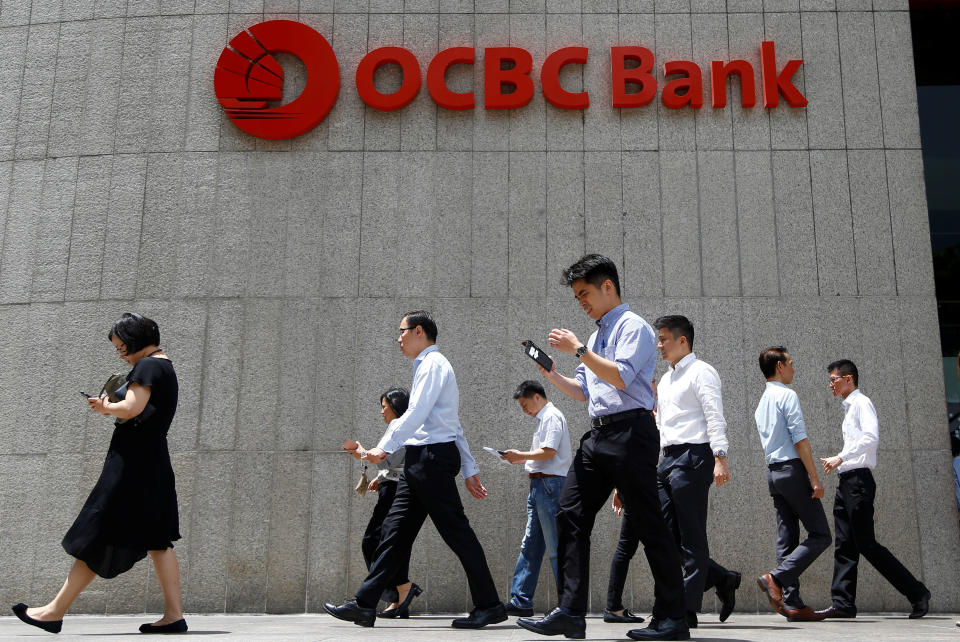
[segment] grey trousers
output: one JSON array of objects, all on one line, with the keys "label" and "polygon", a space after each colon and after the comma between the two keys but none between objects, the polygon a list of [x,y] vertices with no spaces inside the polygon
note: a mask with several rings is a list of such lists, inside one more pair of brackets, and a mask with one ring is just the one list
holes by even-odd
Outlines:
[{"label": "grey trousers", "polygon": [[[805,607],[799,593],[799,578],[803,571],[812,564],[814,560],[830,546],[832,540],[826,516],[821,501],[810,497],[813,491],[806,471],[799,458],[769,465],[768,478],[769,491],[774,503],[777,519],[777,554],[778,566],[770,573],[782,587],[784,604],[787,609],[799,609]],[[807,539],[800,541],[800,523],[807,532]]]}]

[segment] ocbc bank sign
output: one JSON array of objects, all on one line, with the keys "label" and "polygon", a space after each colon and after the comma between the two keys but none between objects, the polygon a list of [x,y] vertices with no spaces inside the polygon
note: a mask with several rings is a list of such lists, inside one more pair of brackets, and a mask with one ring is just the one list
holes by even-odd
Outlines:
[{"label": "ocbc bank sign", "polygon": [[[286,20],[274,20],[258,23],[234,37],[220,55],[214,75],[214,92],[231,121],[244,132],[261,139],[282,140],[302,135],[320,124],[334,106],[340,89],[340,70],[334,50],[322,35],[303,23]],[[421,66],[415,55],[403,47],[378,47],[364,56],[356,69],[355,86],[363,103],[377,110],[390,111],[402,109],[414,100],[422,86]],[[535,92],[531,53],[520,47],[490,47],[483,50],[484,108],[500,110],[519,109],[528,104]],[[609,48],[613,108],[638,108],[652,103],[658,84],[653,72],[654,54],[643,46],[616,46]],[[454,47],[438,52],[427,65],[426,84],[430,97],[439,107],[450,110],[475,109],[474,92],[453,92],[446,83],[446,73],[453,65],[474,65],[477,51],[471,47]],[[570,64],[587,64],[589,49],[571,45],[548,54],[539,72],[541,90],[548,103],[560,109],[581,110],[590,107],[589,92],[570,92],[563,88],[559,79],[560,70]],[[761,81],[764,108],[777,107],[781,94],[789,107],[806,107],[807,100],[791,81],[803,60],[790,60],[780,69],[776,63],[774,42],[761,42]],[[704,100],[703,73],[694,61],[665,61],[663,69],[666,80],[661,92],[661,102],[670,109],[701,108]],[[740,103],[745,109],[756,106],[754,66],[744,60],[710,62],[710,93],[713,108],[725,108],[727,78],[732,75],[739,77]],[[270,106],[282,100],[284,71],[271,54],[280,52],[299,57],[306,69],[306,83],[300,95],[288,104]],[[378,69],[390,63],[401,67],[402,83],[394,93],[384,94],[375,87],[374,76]]]}]

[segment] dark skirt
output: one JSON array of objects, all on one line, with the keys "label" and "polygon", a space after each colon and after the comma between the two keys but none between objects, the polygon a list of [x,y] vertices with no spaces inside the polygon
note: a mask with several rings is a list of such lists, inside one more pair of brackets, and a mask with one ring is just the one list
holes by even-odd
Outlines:
[{"label": "dark skirt", "polygon": [[[173,547],[172,541],[180,540],[175,482],[165,437],[150,439],[136,439],[134,443],[127,443],[115,433],[100,476],[74,523],[63,538],[62,544],[67,553],[83,561],[98,575],[105,578],[112,578],[128,570],[145,557],[149,550],[162,550]],[[130,430],[118,426],[117,431]]]}]

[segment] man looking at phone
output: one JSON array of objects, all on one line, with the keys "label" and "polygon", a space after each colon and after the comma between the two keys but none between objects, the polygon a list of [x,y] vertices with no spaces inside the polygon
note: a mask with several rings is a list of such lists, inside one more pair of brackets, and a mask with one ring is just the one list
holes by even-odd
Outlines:
[{"label": "man looking at phone", "polygon": [[563,282],[570,286],[581,308],[599,326],[584,345],[570,329],[553,329],[549,335],[549,345],[562,352],[575,355],[580,362],[573,377],[562,376],[554,366],[550,371],[540,370],[562,393],[587,404],[592,428],[581,441],[561,493],[558,521],[558,556],[560,568],[560,606],[540,620],[522,618],[517,621],[521,627],[545,635],[562,634],[569,638],[585,638],[585,615],[588,603],[590,537],[597,512],[604,506],[614,488],[618,488],[629,518],[639,533],[655,582],[654,626],[628,631],[629,638],[640,640],[688,640],[680,557],[663,519],[657,492],[657,463],[659,452],[659,436],[651,411],[654,405],[652,381],[656,360],[656,339],[652,328],[622,302],[616,265],[608,258],[593,253],[585,256],[564,271]]},{"label": "man looking at phone", "polygon": [[401,417],[392,422],[376,447],[366,452],[366,459],[376,464],[400,448],[406,446],[404,468],[392,506],[383,522],[381,539],[368,575],[352,600],[338,606],[328,603],[323,608],[334,617],[368,627],[375,625],[375,608],[380,596],[409,557],[411,547],[427,516],[431,519],[441,536],[463,565],[475,607],[468,617],[453,619],[452,627],[473,629],[507,620],[507,616],[500,601],[482,548],[465,515],[455,481],[458,471],[463,473],[466,488],[475,498],[482,499],[488,494],[478,478],[478,468],[465,439],[458,415],[459,395],[453,368],[436,347],[437,326],[427,312],[415,311],[405,315],[401,321],[397,341],[403,354],[414,361],[413,380],[408,408]]},{"label": "man looking at phone", "polygon": [[503,458],[513,464],[524,464],[529,477],[529,494],[527,500],[528,518],[519,556],[515,567],[511,589],[511,599],[504,605],[508,615],[533,616],[533,599],[544,554],[548,557],[555,578],[558,582],[556,517],[560,492],[572,458],[567,424],[563,413],[548,401],[543,386],[536,381],[528,380],[520,384],[513,396],[524,413],[537,419],[530,451],[521,451],[513,449],[504,451]]}]

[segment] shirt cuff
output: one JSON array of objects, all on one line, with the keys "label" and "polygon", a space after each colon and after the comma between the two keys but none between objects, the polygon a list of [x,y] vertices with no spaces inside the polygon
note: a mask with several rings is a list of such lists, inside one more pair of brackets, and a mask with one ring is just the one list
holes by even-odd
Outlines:
[{"label": "shirt cuff", "polygon": [[475,462],[466,462],[461,468],[461,472],[465,480],[466,479],[474,476],[479,473],[479,468]]}]

